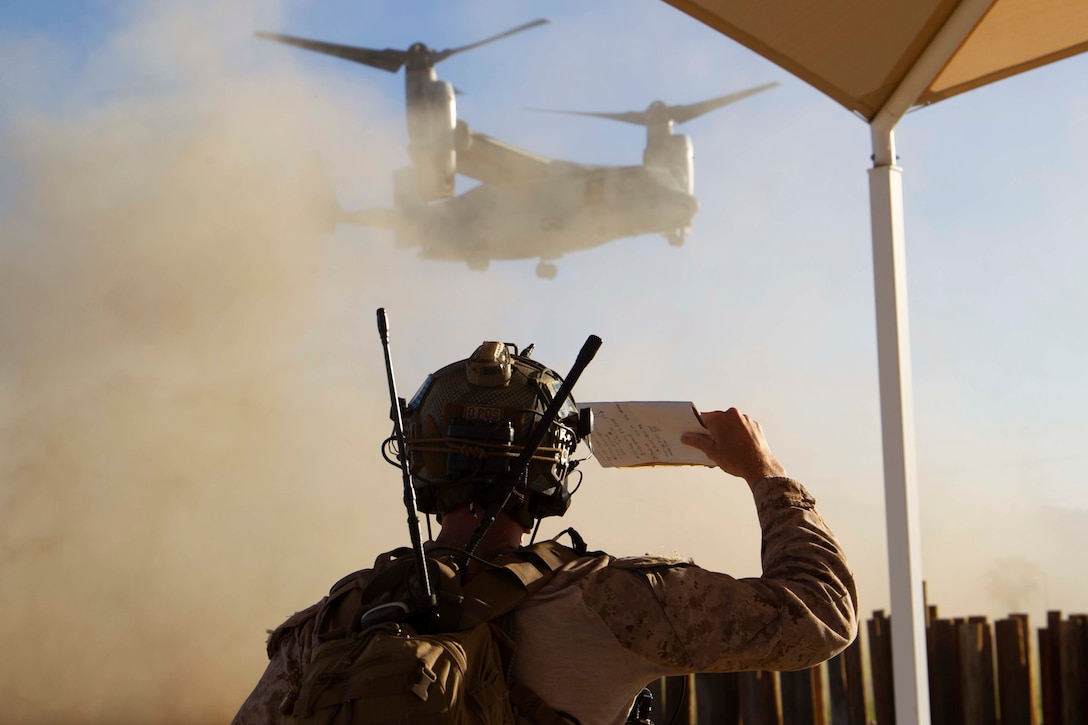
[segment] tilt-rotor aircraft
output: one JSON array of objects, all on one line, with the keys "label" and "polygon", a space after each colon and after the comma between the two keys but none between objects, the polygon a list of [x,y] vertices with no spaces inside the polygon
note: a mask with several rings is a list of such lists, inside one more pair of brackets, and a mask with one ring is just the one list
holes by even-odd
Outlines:
[{"label": "tilt-rotor aircraft", "polygon": [[[681,246],[700,204],[694,195],[693,150],[690,136],[673,134],[674,126],[778,85],[771,83],[697,103],[671,106],[656,100],[646,110],[620,113],[564,111],[546,111],[596,117],[645,126],[647,133],[641,166],[592,165],[544,158],[474,131],[463,121],[457,121],[453,87],[436,77],[434,64],[453,55],[547,22],[540,19],[471,45],[437,52],[418,42],[407,51],[373,50],[267,33],[256,35],[394,72],[406,65],[406,95],[411,165],[393,172],[393,208],[341,213],[339,221],[393,230],[397,247],[418,249],[422,258],[467,262],[469,269],[486,270],[491,260],[537,258],[536,275],[547,280],[557,275],[556,260],[566,253],[591,248],[616,239],[650,233],[662,234],[672,245]],[[454,195],[454,172],[479,181],[479,185],[459,195]]]}]

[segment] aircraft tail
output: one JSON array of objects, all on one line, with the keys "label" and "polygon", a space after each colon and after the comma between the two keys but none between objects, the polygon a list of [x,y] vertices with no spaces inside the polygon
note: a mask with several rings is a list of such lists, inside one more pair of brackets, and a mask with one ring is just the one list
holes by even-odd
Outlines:
[{"label": "aircraft tail", "polygon": [[[395,208],[367,208],[355,211],[346,211],[340,207],[335,191],[322,159],[316,152],[309,163],[303,166],[299,178],[304,188],[305,198],[311,209],[313,218],[317,220],[318,232],[331,235],[339,224],[349,224],[393,231],[396,245],[405,248],[420,247],[409,213],[425,206],[401,189],[399,201],[402,206]],[[403,188],[408,179],[403,177],[400,182]]]},{"label": "aircraft tail", "polygon": [[415,248],[421,246],[416,225],[419,221],[419,216],[427,211],[427,205],[419,198],[414,167],[407,167],[394,173],[394,207],[375,207],[352,211],[346,211],[340,208],[328,178],[324,177],[329,201],[328,212],[329,232],[338,224],[349,224],[393,231],[396,245],[401,248]]},{"label": "aircraft tail", "polygon": [[403,224],[402,215],[394,208],[370,208],[352,212],[339,211],[338,221],[342,223],[386,229],[397,231]]},{"label": "aircraft tail", "polygon": [[417,229],[410,218],[401,210],[393,208],[369,208],[352,212],[340,212],[339,217],[340,223],[351,224],[375,228],[392,230],[395,244],[399,248],[408,249],[421,247],[421,243]]}]

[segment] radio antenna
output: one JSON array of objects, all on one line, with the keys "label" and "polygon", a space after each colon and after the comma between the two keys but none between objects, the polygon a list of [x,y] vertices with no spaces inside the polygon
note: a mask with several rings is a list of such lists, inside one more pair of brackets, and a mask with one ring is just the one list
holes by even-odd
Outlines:
[{"label": "radio antenna", "polygon": [[382,344],[391,402],[390,416],[394,425],[394,434],[397,444],[397,459],[402,472],[404,502],[407,512],[407,520],[419,586],[418,599],[425,614],[437,615],[437,597],[432,588],[425,553],[423,549],[419,516],[411,472],[407,460],[406,445],[403,428],[402,400],[398,397],[390,353],[388,338],[388,322],[385,308],[377,308],[377,325]]}]

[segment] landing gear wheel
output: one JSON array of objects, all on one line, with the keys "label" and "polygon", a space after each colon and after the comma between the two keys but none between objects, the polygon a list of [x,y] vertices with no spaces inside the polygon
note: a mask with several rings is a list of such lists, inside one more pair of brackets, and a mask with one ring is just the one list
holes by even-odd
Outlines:
[{"label": "landing gear wheel", "polygon": [[671,246],[679,247],[683,245],[685,240],[684,236],[682,232],[671,232],[666,235],[666,238]]},{"label": "landing gear wheel", "polygon": [[548,262],[541,261],[536,268],[536,275],[542,279],[554,279],[556,276],[558,271],[556,265]]}]

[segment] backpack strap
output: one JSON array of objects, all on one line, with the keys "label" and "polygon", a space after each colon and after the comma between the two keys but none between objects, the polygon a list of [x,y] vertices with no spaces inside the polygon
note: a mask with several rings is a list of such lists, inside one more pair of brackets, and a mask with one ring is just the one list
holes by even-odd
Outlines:
[{"label": "backpack strap", "polygon": [[294,614],[273,630],[268,630],[268,638],[266,642],[266,652],[269,659],[273,659],[279,650],[280,644],[287,636],[292,634],[295,630],[301,628],[307,621],[316,617],[326,600],[322,598],[320,602],[314,604],[309,607]]},{"label": "backpack strap", "polygon": [[579,558],[575,551],[554,541],[544,541],[532,546],[500,554],[492,560],[492,566],[481,570],[461,586],[463,600],[458,628],[467,629],[480,623],[500,617],[516,608],[520,603],[538,592],[567,564]]},{"label": "backpack strap", "polygon": [[[408,574],[405,567],[411,563],[411,549],[402,547],[378,556],[372,568],[357,571],[342,578],[332,586],[318,613],[314,632],[317,644],[347,636],[357,622],[368,591],[387,592],[391,593],[403,588],[405,578]],[[389,594],[374,601],[375,605],[390,602]]]},{"label": "backpack strap", "polygon": [[[501,555],[495,562],[516,576],[522,587],[520,594],[504,614],[510,616],[517,605],[538,592],[551,581],[562,568],[586,554],[585,547],[574,530],[570,529],[574,534],[572,540],[575,545],[573,549],[559,544],[555,539],[542,542],[506,555],[515,560],[507,563]],[[513,676],[507,676],[507,682],[511,703],[521,718],[527,719],[536,725],[581,725],[576,718],[566,713],[555,710],[543,700],[529,687]]]},{"label": "backpack strap", "polygon": [[[451,557],[430,555],[427,560],[439,599],[440,628],[444,631],[462,631],[506,614],[544,587],[560,569],[580,557],[578,551],[551,539],[500,554],[491,563],[462,581],[464,573]],[[411,548],[400,548],[378,555],[372,568],[352,573],[335,583],[317,616],[315,631],[318,642],[341,638],[359,629],[360,617],[371,608],[402,599],[412,590],[412,582],[417,576]]]}]

